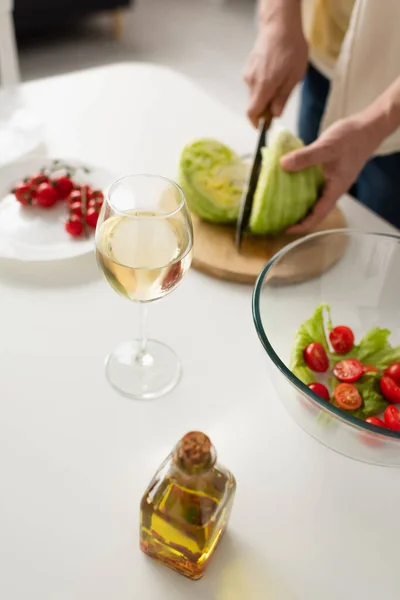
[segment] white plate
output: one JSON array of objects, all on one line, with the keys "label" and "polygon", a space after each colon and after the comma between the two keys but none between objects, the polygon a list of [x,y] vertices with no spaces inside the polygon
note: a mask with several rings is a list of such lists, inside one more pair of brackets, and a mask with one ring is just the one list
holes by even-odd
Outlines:
[{"label": "white plate", "polygon": [[[33,156],[0,168],[0,257],[10,258],[22,261],[52,261],[75,257],[89,252],[94,249],[94,237],[93,233],[89,238],[73,238],[65,231],[64,224],[68,216],[67,202],[61,202],[48,210],[37,207],[24,207],[18,202],[10,191],[17,182],[52,164],[54,159],[47,157]],[[118,178],[105,170],[80,161],[60,158],[60,162],[80,169],[74,178],[77,182],[88,184],[105,192],[108,186]],[[82,167],[88,168],[90,172],[84,173]]]}]

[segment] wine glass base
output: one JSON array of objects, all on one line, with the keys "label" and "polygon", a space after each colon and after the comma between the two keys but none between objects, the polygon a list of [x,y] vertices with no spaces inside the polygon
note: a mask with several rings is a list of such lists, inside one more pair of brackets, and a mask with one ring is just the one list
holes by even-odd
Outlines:
[{"label": "wine glass base", "polygon": [[141,342],[135,340],[120,344],[107,358],[105,368],[107,380],[117,392],[127,397],[138,400],[149,400],[163,396],[172,390],[179,382],[181,375],[181,367],[180,362],[173,350],[163,343],[153,340],[147,341],[146,352],[142,351]]}]

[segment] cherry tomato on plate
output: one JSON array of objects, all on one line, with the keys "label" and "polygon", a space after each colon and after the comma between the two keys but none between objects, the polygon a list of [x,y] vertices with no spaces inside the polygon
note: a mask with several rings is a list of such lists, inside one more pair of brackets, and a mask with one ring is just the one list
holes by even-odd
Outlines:
[{"label": "cherry tomato on plate", "polygon": [[356,359],[349,358],[339,362],[334,366],[333,373],[339,380],[343,382],[352,383],[358,380],[362,376],[364,372],[364,368],[361,362]]},{"label": "cherry tomato on plate", "polygon": [[374,425],[379,427],[383,427],[386,428],[386,426],[385,424],[380,418],[376,417],[369,417],[365,419],[366,422]]},{"label": "cherry tomato on plate", "polygon": [[313,342],[306,347],[303,353],[305,362],[310,369],[316,372],[326,372],[329,366],[329,362],[327,354],[324,347],[319,342]]},{"label": "cherry tomato on plate", "polygon": [[308,385],[309,388],[315,393],[320,396],[325,400],[329,402],[330,398],[330,396],[329,392],[327,388],[324,384],[317,382],[313,382]]},{"label": "cherry tomato on plate", "polygon": [[385,410],[384,414],[384,418],[386,426],[395,431],[400,431],[400,410],[396,407],[390,404]]},{"label": "cherry tomato on plate", "polygon": [[104,199],[104,195],[102,191],[97,189],[92,191],[92,199],[96,200],[97,203],[101,205],[103,203]]},{"label": "cherry tomato on plate", "polygon": [[81,202],[82,200],[82,198],[81,193],[79,189],[75,189],[69,194],[68,198],[68,202],[71,206],[74,202]]},{"label": "cherry tomato on plate", "polygon": [[79,201],[75,201],[74,203],[70,204],[69,211],[70,209],[70,215],[75,214],[81,218],[82,216],[82,203]]},{"label": "cherry tomato on plate", "polygon": [[16,185],[12,191],[16,198],[22,205],[27,205],[32,203],[32,197],[31,188],[29,184],[25,182],[21,182]]},{"label": "cherry tomato on plate", "polygon": [[44,182],[39,185],[36,192],[36,201],[37,205],[44,208],[48,208],[52,206],[57,202],[58,198],[58,194],[56,189],[50,183]]},{"label": "cherry tomato on plate", "polygon": [[335,352],[339,354],[345,354],[349,352],[352,348],[354,344],[354,335],[352,331],[349,327],[345,326],[338,326],[333,328],[329,335],[330,341]]},{"label": "cherry tomato on plate", "polygon": [[360,394],[355,385],[351,383],[341,383],[336,386],[334,393],[334,398],[338,405],[342,408],[346,410],[354,410],[358,408],[362,405],[362,398]]},{"label": "cherry tomato on plate", "polygon": [[93,198],[93,191],[91,186],[89,185],[81,185],[83,186],[78,186],[78,190],[81,191],[81,194],[83,198],[84,191],[86,194],[86,202],[87,202]]},{"label": "cherry tomato on plate", "polygon": [[81,219],[78,215],[74,214],[66,221],[65,226],[66,231],[73,237],[78,237],[82,235],[84,229],[83,224]]},{"label": "cherry tomato on plate", "polygon": [[394,363],[388,367],[387,368],[384,372],[384,375],[392,378],[396,383],[400,385],[400,363],[398,362]]},{"label": "cherry tomato on plate", "polygon": [[86,214],[86,223],[95,230],[97,223],[99,215],[95,208],[91,207],[92,208],[89,208]]},{"label": "cherry tomato on plate", "polygon": [[363,365],[363,374],[370,373],[379,373],[379,370],[375,367],[371,365]]},{"label": "cherry tomato on plate", "polygon": [[400,386],[390,377],[384,375],[380,381],[380,388],[382,393],[386,400],[394,404],[400,403]]},{"label": "cherry tomato on plate", "polygon": [[28,181],[29,185],[34,188],[36,188],[42,183],[48,183],[50,182],[50,178],[44,173],[43,172],[39,172],[31,177]]},{"label": "cherry tomato on plate", "polygon": [[70,194],[74,188],[74,184],[70,177],[65,175],[57,177],[52,181],[58,193],[59,199],[66,199]]}]

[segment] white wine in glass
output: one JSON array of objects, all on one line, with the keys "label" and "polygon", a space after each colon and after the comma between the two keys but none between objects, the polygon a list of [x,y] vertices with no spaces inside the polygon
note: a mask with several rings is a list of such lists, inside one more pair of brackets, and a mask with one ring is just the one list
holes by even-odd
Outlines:
[{"label": "white wine in glass", "polygon": [[158,397],[170,391],[179,381],[181,369],[179,361],[173,351],[162,343],[147,339],[145,331],[147,303],[161,298],[175,289],[189,269],[192,257],[193,235],[191,219],[182,190],[173,182],[162,177],[147,175],[134,175],[120,179],[112,185],[105,199],[96,230],[97,259],[99,267],[112,288],[121,295],[138,303],[142,309],[142,330],[140,339],[123,343],[107,358],[106,369],[107,378],[113,387],[126,396],[138,399],[149,399]]}]

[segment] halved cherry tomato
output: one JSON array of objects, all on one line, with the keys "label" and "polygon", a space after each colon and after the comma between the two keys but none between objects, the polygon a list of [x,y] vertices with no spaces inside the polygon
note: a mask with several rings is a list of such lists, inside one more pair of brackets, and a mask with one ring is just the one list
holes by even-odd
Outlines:
[{"label": "halved cherry tomato", "polygon": [[349,358],[339,362],[336,364],[333,370],[334,375],[341,381],[345,382],[350,383],[357,381],[363,374],[364,370],[362,363],[356,359]]},{"label": "halved cherry tomato", "polygon": [[387,368],[384,372],[384,375],[392,378],[396,383],[400,385],[400,363],[399,362],[395,363],[394,363]]},{"label": "halved cherry tomato", "polygon": [[82,203],[79,201],[75,201],[77,202],[72,203],[69,208],[71,216],[73,214],[79,215],[77,216],[82,217]]},{"label": "halved cherry tomato", "polygon": [[95,229],[98,221],[99,215],[95,208],[92,207],[87,210],[86,217],[86,222],[91,228]]},{"label": "halved cherry tomato", "polygon": [[315,393],[320,396],[325,400],[329,402],[330,398],[330,395],[328,390],[326,386],[321,383],[317,382],[312,383],[307,386]]},{"label": "halved cherry tomato", "polygon": [[52,181],[58,193],[59,199],[65,199],[69,196],[73,189],[74,184],[70,177],[65,175],[57,177]]},{"label": "halved cherry tomato", "polygon": [[82,234],[84,229],[83,224],[81,219],[78,215],[74,214],[66,221],[65,226],[66,231],[73,237],[78,237]]},{"label": "halved cherry tomato", "polygon": [[324,347],[319,342],[313,342],[306,347],[303,353],[305,362],[310,369],[316,372],[326,372],[329,366],[329,362],[327,354]]},{"label": "halved cherry tomato", "polygon": [[78,189],[76,189],[72,191],[68,197],[68,202],[70,205],[77,201],[81,202],[82,200],[81,191]]},{"label": "halved cherry tomato", "polygon": [[31,204],[32,200],[32,193],[31,188],[29,184],[24,182],[19,182],[12,191],[17,199],[22,205],[26,205]]},{"label": "halved cherry tomato", "polygon": [[346,410],[354,410],[358,408],[362,405],[362,398],[360,394],[355,385],[351,383],[341,383],[336,386],[334,392],[334,396],[335,400],[340,407]]},{"label": "halved cherry tomato", "polygon": [[391,429],[396,431],[400,431],[400,411],[396,406],[390,405],[385,409],[384,416],[385,424]]},{"label": "halved cherry tomato", "polygon": [[375,367],[371,365],[364,365],[363,368],[363,374],[370,373],[379,373],[379,370]]},{"label": "halved cherry tomato", "polygon": [[376,426],[381,427],[386,427],[385,423],[379,418],[377,417],[369,417],[365,419],[365,421]]},{"label": "halved cherry tomato", "polygon": [[96,200],[97,203],[101,205],[103,203],[104,199],[104,195],[102,191],[97,189],[92,191],[92,195],[91,198],[95,200]]},{"label": "halved cherry tomato", "polygon": [[28,181],[29,185],[34,188],[36,188],[42,183],[49,183],[50,179],[45,173],[39,172],[31,177]]},{"label": "halved cherry tomato", "polygon": [[380,383],[380,388],[382,393],[386,400],[394,404],[400,403],[400,387],[392,378],[385,375],[381,378]]},{"label": "halved cherry tomato", "polygon": [[87,202],[93,198],[93,191],[91,186],[89,185],[83,185],[78,187],[79,192],[80,190],[82,194],[82,196],[85,191],[86,193],[86,202]]},{"label": "halved cherry tomato", "polygon": [[335,352],[339,354],[345,354],[349,352],[352,348],[354,344],[354,335],[352,331],[349,327],[345,326],[338,326],[333,328],[329,335],[330,341]]},{"label": "halved cherry tomato", "polygon": [[39,206],[44,208],[48,208],[52,206],[56,203],[58,199],[58,195],[57,191],[50,183],[44,182],[39,185],[36,192],[36,202]]}]

